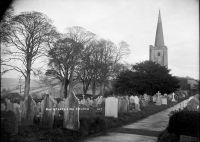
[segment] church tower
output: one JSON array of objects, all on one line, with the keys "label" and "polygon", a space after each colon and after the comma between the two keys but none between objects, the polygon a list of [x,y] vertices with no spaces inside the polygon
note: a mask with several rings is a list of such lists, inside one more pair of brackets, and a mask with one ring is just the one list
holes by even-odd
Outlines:
[{"label": "church tower", "polygon": [[149,57],[150,61],[156,62],[157,63],[161,65],[161,66],[165,66],[167,69],[168,65],[168,59],[167,48],[164,44],[163,28],[162,27],[161,14],[159,9],[159,11],[158,20],[156,34],[154,47],[153,45],[150,45],[150,50]]}]

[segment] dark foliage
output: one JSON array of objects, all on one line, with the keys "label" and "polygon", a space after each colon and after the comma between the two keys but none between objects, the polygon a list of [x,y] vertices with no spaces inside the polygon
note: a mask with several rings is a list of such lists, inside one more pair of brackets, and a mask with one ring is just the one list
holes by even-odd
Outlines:
[{"label": "dark foliage", "polygon": [[177,135],[179,137],[180,135],[184,135],[196,137],[199,137],[199,132],[200,134],[199,128],[200,112],[195,111],[191,111],[183,110],[185,111],[180,111],[175,113],[171,116],[170,117],[169,123],[167,129],[167,130],[169,133],[173,133]]},{"label": "dark foliage", "polygon": [[15,112],[9,111],[1,111],[1,141],[9,141],[11,140],[10,136],[16,135],[18,130],[18,125],[16,117],[14,113]]},{"label": "dark foliage", "polygon": [[171,134],[166,130],[164,130],[164,131],[160,133],[158,137],[157,142],[180,142],[180,138],[173,133]]},{"label": "dark foliage", "polygon": [[13,103],[18,103],[19,105],[20,101],[23,101],[23,96],[22,96],[18,93],[9,93],[1,97],[2,102],[3,101],[7,98],[8,99]]},{"label": "dark foliage", "polygon": [[123,72],[120,73],[116,80],[116,82],[114,86],[115,88],[115,92],[120,94],[133,94],[137,93],[142,94],[146,93],[150,95],[154,95],[155,93],[159,91],[163,94],[164,93],[168,93],[168,94],[176,91],[179,87],[178,83],[179,83],[177,79],[169,73],[171,71],[170,70],[153,62],[149,61],[144,61],[144,62],[133,65],[132,70],[127,70]]}]

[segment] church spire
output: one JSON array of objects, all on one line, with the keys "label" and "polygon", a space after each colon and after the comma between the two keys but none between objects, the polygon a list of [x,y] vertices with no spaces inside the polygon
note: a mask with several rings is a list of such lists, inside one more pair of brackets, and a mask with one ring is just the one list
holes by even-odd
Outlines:
[{"label": "church spire", "polygon": [[164,45],[164,39],[162,25],[161,16],[160,11],[159,9],[159,14],[158,19],[157,28],[155,42],[155,46],[158,47],[163,47]]}]

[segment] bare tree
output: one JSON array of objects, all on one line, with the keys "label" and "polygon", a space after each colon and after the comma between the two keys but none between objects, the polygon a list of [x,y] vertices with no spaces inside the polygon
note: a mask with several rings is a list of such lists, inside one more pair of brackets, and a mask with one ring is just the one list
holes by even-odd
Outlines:
[{"label": "bare tree", "polygon": [[21,73],[24,77],[25,79],[25,83],[24,94],[25,96],[29,94],[30,88],[30,81],[31,71],[33,71],[32,66],[36,60],[40,57],[44,55],[47,46],[50,46],[51,43],[54,38],[58,36],[58,35],[54,27],[52,26],[51,21],[48,17],[41,13],[37,12],[24,12],[20,14],[13,17],[11,23],[10,35],[8,36],[9,42],[10,45],[14,47],[10,56],[11,56],[10,60],[18,61],[22,63],[22,67],[17,66],[12,64],[6,65],[6,66],[10,67],[16,71]]},{"label": "bare tree", "polygon": [[94,75],[93,71],[95,66],[94,67],[94,62],[92,58],[92,54],[94,54],[96,44],[94,40],[91,41],[87,44],[82,52],[81,57],[81,62],[78,66],[76,72],[78,80],[80,80],[82,83],[82,87],[83,93],[85,96],[87,92],[92,81]]},{"label": "bare tree", "polygon": [[61,90],[61,94],[63,94],[65,98],[71,90],[73,86],[72,85],[76,77],[77,79],[79,74],[78,74],[76,70],[78,70],[78,66],[82,63],[82,52],[88,49],[87,47],[89,42],[93,39],[94,35],[94,34],[88,31],[81,27],[70,27],[72,28],[68,28],[68,32],[67,33],[63,39],[58,40],[56,44],[54,44],[54,48],[49,51],[49,55],[50,59],[49,64],[50,69],[47,70],[46,74],[52,76],[53,76],[61,81],[62,85]]},{"label": "bare tree", "polygon": [[0,49],[1,49],[0,53],[1,59],[0,57],[1,69],[1,76],[10,70],[11,69],[6,69],[4,65],[3,67],[2,65],[5,64],[8,60],[5,59],[5,55],[6,57],[10,52],[8,48],[7,44],[9,41],[10,29],[11,28],[10,21],[12,19],[13,15],[13,9],[11,6],[5,13],[4,17],[3,18],[0,23]]},{"label": "bare tree", "polygon": [[105,87],[105,83],[109,82],[108,81],[116,76],[120,70],[118,70],[120,66],[121,67],[119,62],[122,58],[130,53],[129,51],[128,44],[125,42],[119,42],[121,43],[117,46],[112,42],[111,41],[102,39],[97,42],[96,49],[94,52],[93,57],[94,62],[93,69],[93,77],[92,86],[93,94],[95,94],[95,90],[98,83],[100,86],[100,94],[103,95],[104,93]]}]

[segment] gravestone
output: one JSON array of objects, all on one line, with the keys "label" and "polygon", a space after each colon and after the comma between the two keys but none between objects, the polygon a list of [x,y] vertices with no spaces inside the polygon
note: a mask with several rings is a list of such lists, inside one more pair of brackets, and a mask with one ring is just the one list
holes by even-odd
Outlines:
[{"label": "gravestone", "polygon": [[136,111],[140,111],[140,102],[139,104],[140,101],[137,95],[136,97],[135,95],[134,99],[135,105],[135,109]]},{"label": "gravestone", "polygon": [[142,107],[146,107],[148,105],[148,101],[147,103],[143,97],[141,100],[141,103]]},{"label": "gravestone", "polygon": [[41,103],[42,107],[43,106],[42,110],[41,125],[42,128],[51,128],[53,127],[54,117],[55,112],[54,108],[56,105],[56,101],[48,94],[46,94],[43,101]]},{"label": "gravestone", "polygon": [[103,97],[101,96],[96,99],[97,100],[97,104],[100,105],[103,101]]},{"label": "gravestone", "polygon": [[167,98],[166,97],[162,97],[161,99],[161,103],[164,105],[167,105]]},{"label": "gravestone", "polygon": [[133,103],[135,103],[134,100],[134,96],[130,96],[130,101],[131,105]]},{"label": "gravestone", "polygon": [[152,98],[153,102],[155,103],[157,98],[155,94]]},{"label": "gravestone", "polygon": [[71,92],[67,98],[66,100],[65,98],[64,109],[65,107],[64,114],[64,118],[63,127],[67,129],[76,130],[78,130],[80,125],[79,122],[79,105],[77,97],[76,97],[74,92]]},{"label": "gravestone", "polygon": [[57,108],[55,111],[55,116],[59,116],[62,111],[63,111],[64,107],[64,101],[60,101],[60,102],[56,104],[56,108]]},{"label": "gravestone", "polygon": [[134,111],[135,107],[135,105],[134,102],[135,104],[134,100],[134,96],[130,96],[129,99],[129,111]]},{"label": "gravestone", "polygon": [[161,93],[158,91],[156,95],[157,95],[156,101],[156,105],[161,105],[162,104],[161,99]]},{"label": "gravestone", "polygon": [[3,103],[1,103],[1,111],[5,111],[6,109],[6,105]]},{"label": "gravestone", "polygon": [[13,103],[11,103],[9,99],[6,98],[5,100],[6,102],[6,110],[8,111],[10,111],[8,110],[13,111],[14,108]]},{"label": "gravestone", "polygon": [[105,116],[112,117],[113,117],[117,118],[118,116],[118,99],[114,97],[109,97],[105,99]]},{"label": "gravestone", "polygon": [[86,99],[84,97],[81,101],[81,104],[86,105]]},{"label": "gravestone", "polygon": [[37,110],[36,115],[40,115],[41,111],[41,102],[38,102],[36,106]]},{"label": "gravestone", "polygon": [[176,102],[175,97],[175,93],[173,91],[172,96],[172,102]]},{"label": "gravestone", "polygon": [[26,95],[24,102],[20,103],[20,107],[22,112],[21,113],[21,120],[23,123],[21,124],[27,125],[31,125],[33,124],[33,120],[36,112],[37,107],[36,109],[36,104],[35,102],[29,94],[27,97]]},{"label": "gravestone", "polygon": [[165,92],[164,97],[167,97],[167,94]]},{"label": "gravestone", "polygon": [[93,104],[91,104],[95,107],[97,107],[97,100],[95,98],[93,101]]},{"label": "gravestone", "polygon": [[121,113],[126,113],[128,110],[128,101],[124,98],[118,98],[118,112]]},{"label": "gravestone", "polygon": [[144,94],[143,97],[145,101],[146,103],[147,101],[147,105],[148,104],[150,100],[150,96],[149,96],[146,94]]},{"label": "gravestone", "polygon": [[20,105],[16,103],[13,103],[13,111],[15,114],[16,118],[18,122],[18,124],[21,124],[21,114]]},{"label": "gravestone", "polygon": [[194,137],[185,135],[180,135],[180,142],[200,142],[198,137]]}]

